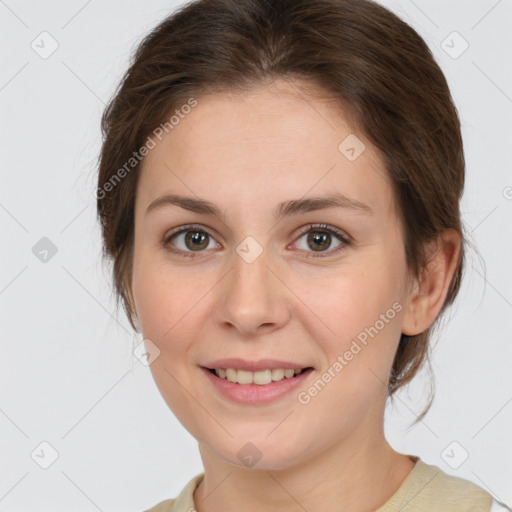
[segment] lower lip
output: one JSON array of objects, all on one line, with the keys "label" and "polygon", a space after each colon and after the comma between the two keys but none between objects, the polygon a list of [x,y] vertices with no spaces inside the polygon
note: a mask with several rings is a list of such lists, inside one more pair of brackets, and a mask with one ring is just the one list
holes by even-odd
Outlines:
[{"label": "lower lip", "polygon": [[285,378],[281,380],[264,385],[249,384],[245,385],[229,382],[228,380],[218,377],[209,370],[203,367],[200,368],[218,392],[229,399],[240,404],[265,404],[275,401],[296,389],[305,381],[313,370],[312,368],[305,370],[299,374],[292,378]]}]

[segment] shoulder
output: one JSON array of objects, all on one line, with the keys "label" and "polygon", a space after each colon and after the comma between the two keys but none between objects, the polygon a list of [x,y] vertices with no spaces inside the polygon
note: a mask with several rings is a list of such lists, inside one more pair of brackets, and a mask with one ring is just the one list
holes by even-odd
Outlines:
[{"label": "shoulder", "polygon": [[[414,468],[395,493],[377,512],[390,512],[403,509],[416,511],[455,512],[490,512],[507,511],[507,508],[501,508],[492,509],[493,501],[493,496],[476,484],[462,478],[447,474],[436,466],[427,464],[415,456],[416,464]],[[497,502],[497,506],[502,505]]]},{"label": "shoulder", "polygon": [[144,511],[145,512],[195,512],[193,496],[196,489],[204,476],[204,472],[195,476],[190,480],[188,482],[177,497],[173,499],[167,499],[158,503],[151,508]]}]

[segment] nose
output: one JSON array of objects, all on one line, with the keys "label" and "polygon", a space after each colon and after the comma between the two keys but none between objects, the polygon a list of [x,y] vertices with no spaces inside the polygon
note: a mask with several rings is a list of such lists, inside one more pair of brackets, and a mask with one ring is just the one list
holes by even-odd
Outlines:
[{"label": "nose", "polygon": [[219,325],[237,330],[241,335],[248,336],[263,332],[268,333],[280,328],[290,320],[291,299],[289,290],[278,277],[278,271],[267,256],[267,251],[264,252],[252,262],[247,261],[235,252],[233,259],[233,267],[219,289],[220,296],[216,303],[214,317]]}]

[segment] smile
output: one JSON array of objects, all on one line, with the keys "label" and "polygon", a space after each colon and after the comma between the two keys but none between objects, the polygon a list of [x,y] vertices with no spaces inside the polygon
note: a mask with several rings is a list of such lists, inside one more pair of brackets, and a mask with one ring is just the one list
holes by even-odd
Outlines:
[{"label": "smile", "polygon": [[224,369],[218,368],[220,369],[211,369],[210,371],[215,373],[217,377],[224,379],[232,383],[237,383],[243,385],[248,385],[252,384],[261,385],[266,385],[272,382],[277,382],[286,379],[292,378],[301,373],[304,369],[287,369],[283,368],[267,369],[252,372],[252,371],[230,368]]},{"label": "smile", "polygon": [[202,367],[201,369],[215,394],[237,404],[249,406],[262,406],[285,398],[294,396],[294,390],[304,386],[315,369],[309,367],[298,369],[286,368],[258,369],[254,371],[231,368],[214,368]]}]

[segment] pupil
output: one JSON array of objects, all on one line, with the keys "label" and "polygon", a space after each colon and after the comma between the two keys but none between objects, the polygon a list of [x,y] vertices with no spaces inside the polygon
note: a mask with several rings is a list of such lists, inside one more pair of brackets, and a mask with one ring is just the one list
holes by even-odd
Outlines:
[{"label": "pupil", "polygon": [[[207,237],[206,233],[189,231],[186,236],[186,242],[188,247],[192,249],[203,249],[208,245],[206,241]],[[188,245],[188,242],[192,242],[191,246]]]},{"label": "pupil", "polygon": [[310,232],[310,233],[308,237],[308,242],[312,242],[315,244],[319,244],[321,245],[320,250],[328,248],[330,244],[330,235],[326,233],[322,233],[317,231],[318,232]]}]

